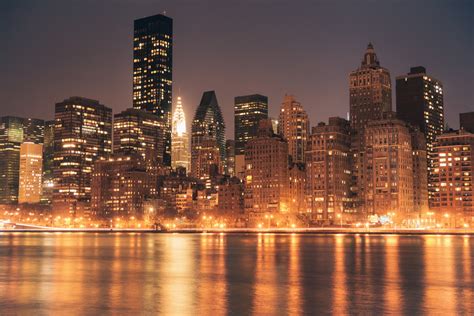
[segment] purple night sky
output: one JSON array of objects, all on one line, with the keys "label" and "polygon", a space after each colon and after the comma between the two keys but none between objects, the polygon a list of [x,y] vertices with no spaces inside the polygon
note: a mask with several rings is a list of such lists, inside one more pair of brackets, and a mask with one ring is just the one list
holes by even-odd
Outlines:
[{"label": "purple night sky", "polygon": [[[0,78],[1,114],[52,119],[54,112],[54,103],[74,95],[97,99],[117,112],[131,106],[132,68],[132,36],[134,19],[163,12],[174,19],[174,96],[182,95],[188,125],[204,90],[215,90],[226,121],[228,137],[233,137],[233,97],[239,95],[259,93],[269,96],[270,114],[276,117],[284,93],[294,94],[307,110],[313,126],[331,116],[345,116],[348,111],[348,73],[359,66],[368,41],[372,41],[382,66],[390,69],[394,91],[396,76],[407,73],[410,66],[424,65],[429,73],[444,83],[446,116],[450,127],[458,128],[458,112],[474,111],[474,1],[415,1],[395,0],[385,1],[275,0],[211,1],[203,0],[143,1],[121,0],[99,1],[39,1],[7,0],[0,3],[1,74]],[[396,104],[393,95],[393,110]]]}]

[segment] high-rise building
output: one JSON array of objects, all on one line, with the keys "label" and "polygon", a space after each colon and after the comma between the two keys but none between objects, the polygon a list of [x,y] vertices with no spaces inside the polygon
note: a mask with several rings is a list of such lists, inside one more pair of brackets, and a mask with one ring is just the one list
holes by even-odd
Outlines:
[{"label": "high-rise building", "polygon": [[91,181],[94,163],[97,159],[110,156],[112,149],[112,110],[97,101],[80,97],[71,97],[55,105],[54,150],[54,182],[53,199],[54,211],[59,215],[75,216],[80,215],[90,215]]},{"label": "high-rise building", "polygon": [[18,200],[19,203],[39,203],[41,200],[43,183],[42,182],[43,145],[30,142],[23,142],[20,147],[19,177]]},{"label": "high-rise building", "polygon": [[252,94],[254,95],[238,96],[234,98],[234,113],[235,155],[243,155],[246,143],[257,135],[259,121],[268,118],[268,97],[258,94]]},{"label": "high-rise building", "polygon": [[322,122],[312,128],[312,132],[309,137],[308,146],[306,151],[307,177],[307,206],[312,220],[322,223],[334,223],[339,218],[350,215],[351,209],[349,205],[350,187],[351,182],[350,125],[347,120],[337,117],[331,117],[328,124]]},{"label": "high-rise building", "polygon": [[351,186],[351,198],[352,208],[358,211],[362,215],[367,213],[364,210],[364,202],[363,195],[365,182],[363,173],[364,167],[364,131],[365,127],[369,121],[380,120],[384,112],[392,111],[392,95],[391,80],[389,71],[381,66],[372,44],[369,43],[360,66],[349,74],[350,121],[351,129],[352,175]]},{"label": "high-rise building", "polygon": [[41,199],[43,203],[48,204],[52,203],[52,199],[54,183],[53,165],[54,159],[54,127],[55,123],[53,119],[45,122],[44,127],[44,133],[43,156],[43,184],[42,195]]},{"label": "high-rise building", "polygon": [[372,44],[369,43],[360,67],[350,73],[349,77],[350,89],[350,121],[352,129],[357,132],[361,131],[367,122],[373,120],[377,120],[381,118],[383,113],[392,110],[391,83],[390,75],[389,71],[381,66]]},{"label": "high-rise building", "polygon": [[44,120],[24,118],[10,116],[0,117],[0,204],[16,203],[18,200],[19,176],[20,150],[21,143],[27,141],[39,144],[43,143]]},{"label": "high-rise building", "polygon": [[397,116],[401,119],[420,129],[426,138],[428,152],[431,152],[436,136],[442,133],[444,129],[444,117],[443,88],[442,83],[438,80],[428,75],[424,67],[419,66],[410,68],[410,73],[396,78],[396,92]]},{"label": "high-rise building", "polygon": [[235,141],[231,139],[227,139],[229,140],[226,140],[226,163],[225,174],[230,176],[233,177],[235,176]]},{"label": "high-rise building", "polygon": [[226,177],[223,181],[216,186],[217,196],[217,207],[220,214],[224,213],[226,215],[237,216],[243,212],[243,185],[241,181],[237,178],[233,177]]},{"label": "high-rise building", "polygon": [[113,130],[113,147],[114,153],[128,153],[135,152],[141,155],[145,161],[149,170],[157,167],[163,160],[163,128],[160,122],[160,118],[156,115],[139,109],[128,109],[114,115]]},{"label": "high-rise building", "polygon": [[430,186],[431,193],[430,198],[430,205],[433,210],[443,215],[451,216],[457,218],[462,218],[466,221],[474,225],[474,134],[468,132],[464,130],[447,132],[437,136],[433,149],[433,169]]},{"label": "high-rise building", "polygon": [[259,124],[258,136],[248,141],[245,150],[245,175],[244,204],[246,213],[252,218],[259,219],[266,214],[288,214],[288,184],[289,180],[288,155],[288,143],[279,135],[274,134],[269,120],[262,120]]},{"label": "high-rise building", "polygon": [[471,133],[474,133],[474,111],[472,112],[460,113],[460,128]]},{"label": "high-rise building", "polygon": [[172,163],[171,165],[173,169],[180,167],[186,168],[187,171],[189,171],[189,140],[187,131],[184,111],[182,105],[181,97],[178,96],[177,100],[176,109],[174,110],[172,122],[172,144],[171,151]]},{"label": "high-rise building", "polygon": [[[225,160],[225,125],[221,111],[217,101],[216,95],[214,91],[206,91],[203,95],[200,103],[196,110],[196,112],[192,124],[191,147],[191,172],[194,177],[199,178],[202,171],[198,166],[198,161],[201,147],[205,141],[208,147],[209,141],[213,142],[219,151],[220,163],[221,165]],[[222,170],[222,166],[218,167]]]},{"label": "high-rise building", "polygon": [[310,132],[309,127],[310,125],[307,113],[303,108],[300,102],[297,102],[293,95],[285,95],[284,100],[281,106],[278,123],[279,134],[288,142],[289,153],[294,163],[298,163],[305,162],[305,153],[308,136]]},{"label": "high-rise building", "polygon": [[163,159],[164,164],[168,166],[171,165],[171,120],[172,98],[172,58],[173,36],[173,26],[172,19],[163,15],[156,15],[135,20],[134,25],[133,66],[133,107],[151,112],[158,116],[163,127],[164,134]]},{"label": "high-rise building", "polygon": [[136,153],[124,154],[118,153],[108,158],[95,161],[92,179],[91,212],[94,217],[104,220],[115,218],[119,218],[124,220],[139,219],[143,218],[143,206],[146,199],[152,197],[155,186],[155,182],[147,172],[145,161],[141,155]]},{"label": "high-rise building", "polygon": [[425,135],[427,151],[428,167],[428,177],[432,176],[433,161],[432,160],[432,149],[437,135],[443,133],[444,127],[444,116],[443,87],[440,81],[426,73],[426,69],[421,66],[411,68],[408,74],[396,77],[396,88],[397,116],[401,119],[420,129],[421,132]]}]

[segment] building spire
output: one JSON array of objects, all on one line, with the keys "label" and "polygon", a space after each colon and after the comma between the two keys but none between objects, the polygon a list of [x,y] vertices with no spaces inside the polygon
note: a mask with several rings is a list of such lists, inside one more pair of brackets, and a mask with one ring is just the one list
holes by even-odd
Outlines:
[{"label": "building spire", "polygon": [[364,59],[362,61],[362,68],[376,68],[380,66],[380,65],[372,43],[370,42],[369,41],[366,51],[364,55]]}]

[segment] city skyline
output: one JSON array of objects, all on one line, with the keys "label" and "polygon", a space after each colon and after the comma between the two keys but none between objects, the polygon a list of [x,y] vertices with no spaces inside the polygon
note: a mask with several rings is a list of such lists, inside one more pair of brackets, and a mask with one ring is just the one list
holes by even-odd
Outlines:
[{"label": "city skyline", "polygon": [[[67,54],[68,58],[54,57],[52,40],[67,32],[51,29],[63,19],[79,19],[76,15],[62,12],[62,16],[47,20],[48,16],[61,9],[61,5],[53,10],[45,11],[53,2],[45,3],[44,8],[36,8],[33,3],[4,5],[6,34],[13,34],[3,60],[10,60],[5,67],[7,75],[2,77],[2,88],[5,95],[4,115],[27,116],[52,119],[54,104],[72,95],[79,95],[104,102],[116,113],[131,107],[133,20],[165,11],[175,21],[174,94],[180,93],[186,101],[185,116],[192,117],[203,91],[216,90],[228,126],[233,126],[233,98],[239,95],[259,93],[269,96],[269,115],[276,118],[284,93],[294,94],[306,110],[313,125],[332,116],[346,117],[348,110],[347,75],[360,60],[361,55],[368,42],[372,42],[382,64],[390,71],[394,87],[396,77],[407,73],[412,66],[425,66],[434,77],[444,81],[446,120],[451,127],[458,127],[457,113],[472,110],[473,104],[471,64],[472,40],[468,40],[472,30],[469,24],[469,2],[463,2],[426,5],[417,18],[421,21],[436,17],[444,26],[439,31],[422,27],[414,28],[415,19],[409,11],[403,24],[397,24],[386,14],[376,18],[380,27],[374,30],[368,26],[372,23],[355,23],[363,29],[352,30],[343,26],[354,20],[349,11],[354,8],[347,2],[309,4],[300,0],[296,7],[300,15],[272,29],[268,28],[276,17],[280,17],[288,6],[282,3],[266,10],[261,3],[254,3],[248,17],[254,26],[245,43],[255,48],[251,55],[240,48],[231,53],[237,44],[232,41],[227,45],[215,40],[220,33],[227,31],[237,43],[250,29],[241,23],[234,26],[217,14],[217,21],[222,27],[222,31],[213,30],[200,13],[203,9],[190,3],[163,3],[163,9],[144,2],[130,10],[131,3],[121,2],[113,17],[107,13],[104,18],[111,25],[101,24],[101,32],[92,32],[97,25],[72,30],[75,37],[89,39],[94,52],[93,57],[87,49],[77,48],[72,36],[61,39],[63,45],[58,51],[74,49],[74,54]],[[26,47],[17,39],[32,32],[31,22],[25,23],[14,32],[8,23],[13,17],[21,21],[29,14],[21,9],[32,7],[37,14],[32,19],[48,30],[49,38],[40,36]],[[335,28],[333,37],[321,34],[320,27],[334,27],[336,23],[320,17],[321,12],[337,13],[337,18],[350,17],[349,21]],[[103,4],[74,4],[78,12],[90,17],[104,10]],[[231,4],[225,8],[216,3],[214,13],[228,14],[230,9],[238,13],[241,9]],[[420,8],[421,3],[411,4],[401,3],[395,10]],[[108,73],[107,80],[93,68],[101,64],[101,73]],[[366,7],[361,17],[368,17],[374,9]],[[104,42],[100,40],[111,28],[116,28]],[[283,45],[275,38],[280,31],[284,37]],[[287,37],[292,32],[302,33],[296,39]],[[38,63],[28,69],[28,76],[21,76],[32,62]],[[396,99],[392,88],[392,108],[396,106]],[[269,45],[259,44],[260,39],[265,39]],[[232,130],[228,129],[225,136],[232,136]],[[262,23],[257,23],[256,16],[262,17]],[[456,39],[450,36],[450,32],[456,32]],[[18,94],[18,88],[29,93]],[[18,68],[19,59],[18,55],[24,63]],[[411,35],[405,31],[414,27]],[[191,49],[189,45],[197,45],[198,49]],[[43,54],[40,61],[35,54]],[[219,80],[224,75],[228,80]]]}]

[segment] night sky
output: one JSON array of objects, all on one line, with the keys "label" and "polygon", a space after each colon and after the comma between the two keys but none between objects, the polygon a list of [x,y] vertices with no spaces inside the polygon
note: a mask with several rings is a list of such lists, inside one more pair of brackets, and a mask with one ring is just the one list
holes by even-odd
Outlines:
[{"label": "night sky", "polygon": [[268,0],[214,1],[199,0],[145,1],[120,0],[100,1],[40,1],[0,0],[0,66],[0,115],[13,115],[51,119],[54,114],[54,103],[74,95],[97,99],[117,112],[132,106],[132,36],[134,19],[163,12],[174,19],[174,97],[181,94],[189,123],[204,90],[215,90],[225,118],[228,138],[233,136],[233,97],[239,95],[259,93],[269,96],[270,114],[276,117],[284,93],[294,94],[308,112],[312,126],[332,116],[346,116],[349,110],[348,73],[359,66],[368,42],[372,41],[382,66],[390,69],[394,92],[396,76],[407,73],[410,66],[424,65],[429,74],[444,82],[445,110],[450,127],[458,128],[458,112],[474,111],[474,1],[374,1],[308,1],[272,1]]}]

